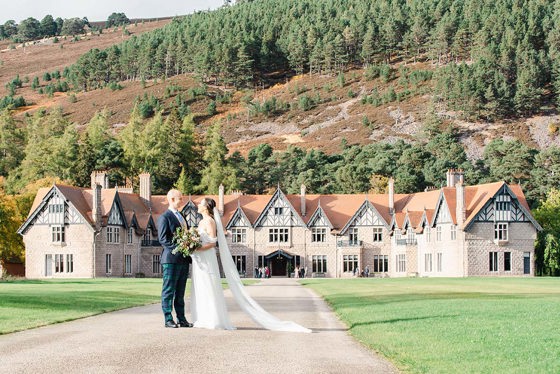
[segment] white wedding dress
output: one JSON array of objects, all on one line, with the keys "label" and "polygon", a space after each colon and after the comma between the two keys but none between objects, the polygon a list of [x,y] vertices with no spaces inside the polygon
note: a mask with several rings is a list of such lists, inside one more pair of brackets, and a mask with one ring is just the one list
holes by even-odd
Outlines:
[{"label": "white wedding dress", "polygon": [[[210,249],[201,251],[196,251],[191,255],[192,261],[191,307],[191,311],[194,327],[212,329],[222,329],[231,330],[235,329],[230,320],[228,314],[222,287],[220,274],[217,259],[215,252],[215,247]],[[213,238],[203,230],[199,228],[198,230],[202,244],[216,243],[216,238]]]},{"label": "white wedding dress", "polygon": [[[230,320],[225,303],[216,255],[214,249],[203,251],[195,251],[192,256],[193,264],[191,294],[191,312],[195,327],[214,329],[235,329]],[[217,238],[212,238],[203,230],[199,229],[202,244],[211,243],[218,243],[221,261],[228,285],[238,306],[253,319],[256,323],[269,330],[295,332],[304,332],[309,333],[312,331],[291,321],[282,321],[267,312],[253,299],[247,293],[242,283],[232,258],[220,220],[216,219]],[[214,216],[219,217],[218,209],[214,208]]]}]

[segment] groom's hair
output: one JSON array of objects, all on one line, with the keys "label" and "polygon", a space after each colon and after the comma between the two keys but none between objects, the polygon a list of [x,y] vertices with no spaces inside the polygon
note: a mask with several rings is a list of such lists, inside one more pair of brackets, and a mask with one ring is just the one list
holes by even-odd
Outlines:
[{"label": "groom's hair", "polygon": [[216,203],[214,199],[207,197],[203,199],[205,200],[208,212],[211,217],[214,218],[214,208],[216,207]]}]

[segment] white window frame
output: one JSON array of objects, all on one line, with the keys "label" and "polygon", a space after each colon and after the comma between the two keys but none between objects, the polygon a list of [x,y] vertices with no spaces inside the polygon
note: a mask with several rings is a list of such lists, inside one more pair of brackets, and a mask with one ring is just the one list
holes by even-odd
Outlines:
[{"label": "white window frame", "polygon": [[133,244],[134,230],[131,226],[127,231],[127,244]]},{"label": "white window frame", "polygon": [[426,253],[425,256],[425,272],[431,272],[433,271],[432,258],[432,253]]},{"label": "white window frame", "polygon": [[372,237],[373,242],[382,242],[383,240],[383,227],[374,227],[373,230],[373,239]]},{"label": "white window frame", "polygon": [[498,222],[494,224],[494,240],[497,242],[507,242],[509,239],[509,224],[506,222]]},{"label": "white window frame", "polygon": [[147,228],[144,234],[144,239],[142,240],[147,241],[151,241],[152,239],[152,232],[151,228]]},{"label": "white window frame", "polygon": [[231,229],[232,237],[232,243],[246,243],[246,232],[247,232],[246,228],[233,228]]},{"label": "white window frame", "polygon": [[270,228],[269,231],[269,243],[289,243],[289,229],[287,228]]},{"label": "white window frame", "polygon": [[317,227],[313,227],[311,230],[311,242],[316,243],[321,243],[326,242],[326,232],[327,232],[326,228]]},{"label": "white window frame", "polygon": [[374,263],[373,272],[376,273],[385,273],[389,271],[388,256],[389,255],[374,255]]},{"label": "white window frame", "polygon": [[236,267],[239,274],[246,274],[246,263],[247,265],[246,256],[244,255],[232,255],[232,259],[235,264]]},{"label": "white window frame", "polygon": [[442,252],[438,252],[437,255],[437,272],[442,272],[442,260],[443,254]]},{"label": "white window frame", "polygon": [[65,243],[65,226],[61,225],[54,225],[52,226],[51,227],[51,237],[52,243]]},{"label": "white window frame", "polygon": [[343,255],[343,272],[354,272],[354,270],[359,268],[359,255]]},{"label": "white window frame", "polygon": [[161,274],[161,256],[159,255],[153,255],[152,258],[152,270],[154,274]]},{"label": "white window frame", "polygon": [[499,260],[497,251],[490,251],[489,254],[489,272],[494,273],[498,272],[499,268],[498,267]]},{"label": "white window frame", "polygon": [[356,227],[350,227],[348,233],[349,244],[352,245],[356,245],[359,243],[358,238],[358,228]]},{"label": "white window frame", "polygon": [[396,257],[396,264],[395,262],[396,269],[395,267],[396,272],[401,273],[406,272],[406,255],[404,254],[397,254]]},{"label": "white window frame", "polygon": [[62,254],[55,254],[55,273],[64,273],[64,255]]},{"label": "white window frame", "polygon": [[441,242],[442,240],[442,229],[441,225],[437,225],[436,228],[436,240],[437,242]]},{"label": "white window frame", "polygon": [[67,254],[66,257],[66,272],[69,273],[73,273],[73,266],[74,262],[73,259],[73,254]]},{"label": "white window frame", "polygon": [[425,226],[424,231],[426,240],[425,240],[428,244],[431,240],[431,227],[429,226]]},{"label": "white window frame", "polygon": [[452,224],[450,227],[450,237],[452,241],[455,241],[457,238],[457,226]]},{"label": "white window frame", "polygon": [[131,274],[132,272],[132,255],[130,254],[125,254],[125,274]]},{"label": "white window frame", "polygon": [[118,226],[107,226],[106,229],[106,235],[107,243],[110,244],[119,244],[120,242],[120,227]]},{"label": "white window frame", "polygon": [[325,255],[313,255],[312,258],[312,272],[315,273],[326,273],[327,271],[327,256]]}]

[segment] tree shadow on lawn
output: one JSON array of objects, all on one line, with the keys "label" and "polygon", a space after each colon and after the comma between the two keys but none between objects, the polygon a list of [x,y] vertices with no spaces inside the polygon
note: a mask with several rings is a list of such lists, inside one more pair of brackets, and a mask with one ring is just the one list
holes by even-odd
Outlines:
[{"label": "tree shadow on lawn", "polygon": [[379,324],[389,324],[402,322],[422,320],[433,319],[454,318],[459,316],[459,314],[454,314],[452,315],[443,315],[425,316],[406,318],[399,318],[383,320],[375,321],[367,321],[354,323],[349,326],[350,329],[360,326],[374,325]]},{"label": "tree shadow on lawn", "polygon": [[537,294],[510,294],[492,293],[470,292],[465,293],[459,292],[451,292],[447,293],[433,293],[411,294],[394,294],[375,296],[358,297],[345,294],[333,295],[328,295],[324,297],[330,304],[339,307],[350,307],[361,306],[382,305],[394,303],[437,300],[457,300],[468,299],[491,300],[510,300],[534,298],[538,298],[542,296]]}]

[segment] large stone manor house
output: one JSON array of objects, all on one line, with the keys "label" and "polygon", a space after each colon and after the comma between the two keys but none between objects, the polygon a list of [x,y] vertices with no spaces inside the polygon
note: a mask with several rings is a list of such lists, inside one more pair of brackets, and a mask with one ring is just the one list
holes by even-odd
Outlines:
[{"label": "large stone manor house", "polygon": [[[529,276],[534,275],[534,241],[540,226],[532,216],[520,186],[500,182],[471,186],[464,185],[462,170],[448,170],[446,187],[412,194],[394,194],[393,179],[389,179],[388,194],[347,194],[327,195],[307,194],[303,185],[300,194],[285,194],[280,187],[271,195],[224,194],[222,187],[218,196],[210,196],[217,201],[223,225],[229,232],[228,239],[233,258],[241,275],[253,277],[255,268],[269,266],[272,276],[284,276],[296,265],[306,269],[306,276],[339,278],[355,276],[367,267],[370,276],[406,277]],[[26,247],[26,278],[59,278],[161,276],[160,247],[157,238],[156,220],[168,208],[165,196],[151,195],[151,175],[141,174],[139,194],[125,188],[109,188],[106,173],[93,172],[91,188],[80,188],[57,184],[39,191],[27,219],[19,230]],[[184,196],[182,211],[191,226],[196,226],[200,219],[196,205],[204,196]]]}]

